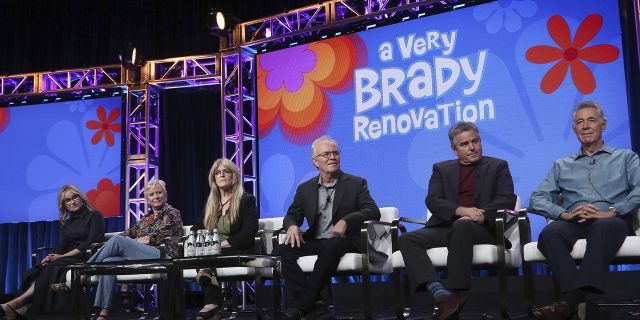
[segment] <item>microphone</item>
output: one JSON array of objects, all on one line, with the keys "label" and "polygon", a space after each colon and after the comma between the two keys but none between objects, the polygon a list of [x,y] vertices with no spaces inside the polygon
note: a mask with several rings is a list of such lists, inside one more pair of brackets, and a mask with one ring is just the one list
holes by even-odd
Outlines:
[{"label": "microphone", "polygon": [[591,158],[590,165],[595,165],[596,161],[596,159],[595,158]]}]

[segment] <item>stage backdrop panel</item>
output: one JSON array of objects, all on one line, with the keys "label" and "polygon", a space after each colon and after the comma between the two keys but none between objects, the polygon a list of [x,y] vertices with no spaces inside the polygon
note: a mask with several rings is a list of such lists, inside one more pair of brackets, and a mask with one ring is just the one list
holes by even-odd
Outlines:
[{"label": "stage backdrop panel", "polygon": [[57,193],[64,184],[74,184],[86,193],[93,205],[107,217],[120,216],[120,203],[122,131],[122,97],[119,95],[114,97],[1,108],[0,113],[0,149],[2,153],[0,160],[0,191],[2,198],[0,206],[0,223],[52,220],[58,220]]},{"label": "stage backdrop panel", "polygon": [[[454,158],[447,135],[449,128],[458,121],[473,121],[479,126],[485,155],[508,160],[518,194],[526,207],[531,192],[551,168],[553,160],[578,151],[579,145],[571,129],[572,112],[575,103],[587,99],[599,101],[605,109],[608,122],[605,138],[607,144],[621,148],[631,148],[618,1],[613,0],[545,1],[516,0],[498,1],[392,25],[258,55],[258,87],[260,203],[262,217],[285,215],[298,184],[318,174],[311,161],[310,143],[321,134],[331,135],[340,144],[342,166],[345,171],[365,177],[378,206],[397,206],[403,216],[424,219],[426,215],[425,198],[433,163]],[[534,219],[534,236],[545,223],[541,219]]]}]

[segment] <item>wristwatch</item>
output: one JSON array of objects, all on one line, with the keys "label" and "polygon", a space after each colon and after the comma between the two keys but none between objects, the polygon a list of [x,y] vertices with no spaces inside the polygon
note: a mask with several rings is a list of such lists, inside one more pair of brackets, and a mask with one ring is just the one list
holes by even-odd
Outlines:
[{"label": "wristwatch", "polygon": [[619,209],[617,207],[613,206],[609,206],[608,210],[614,212],[616,216],[620,216],[621,215]]}]

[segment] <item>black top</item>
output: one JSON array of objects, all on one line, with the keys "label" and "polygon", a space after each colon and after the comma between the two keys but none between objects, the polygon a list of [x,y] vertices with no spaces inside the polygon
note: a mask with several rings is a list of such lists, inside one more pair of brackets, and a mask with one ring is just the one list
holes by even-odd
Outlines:
[{"label": "black top", "polygon": [[[258,224],[259,215],[256,205],[256,200],[254,196],[248,193],[244,192],[240,201],[238,216],[230,228],[231,233],[227,241],[233,249],[247,249],[252,247],[254,243],[254,238],[258,230],[259,225]],[[199,223],[192,226],[191,231],[196,231],[201,229],[205,229],[204,224],[204,213]]]},{"label": "black top", "polygon": [[81,209],[76,213],[72,213],[70,219],[67,224],[63,224],[60,228],[58,253],[63,254],[75,249],[79,250],[84,254],[91,244],[97,242],[104,242],[105,225],[103,215],[97,211],[91,211],[85,207]]}]

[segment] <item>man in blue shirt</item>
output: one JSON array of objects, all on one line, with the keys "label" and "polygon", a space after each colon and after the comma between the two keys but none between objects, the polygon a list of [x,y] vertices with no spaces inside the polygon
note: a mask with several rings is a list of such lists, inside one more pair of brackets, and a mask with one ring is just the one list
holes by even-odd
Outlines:
[{"label": "man in blue shirt", "polygon": [[[577,306],[584,301],[587,292],[601,293],[604,286],[604,278],[609,264],[625,240],[626,236],[633,234],[632,221],[640,205],[640,162],[637,154],[630,150],[613,148],[605,144],[602,135],[607,123],[601,107],[594,101],[586,101],[578,104],[573,117],[573,130],[581,144],[580,150],[575,154],[555,161],[552,169],[531,196],[529,209],[556,221],[546,226],[539,235],[538,248],[545,256],[550,266],[557,284],[565,295],[563,299],[551,305],[532,309],[534,316],[538,319],[569,319],[575,314]],[[588,243],[583,261],[579,270],[570,255],[571,250],[579,238],[585,238]]]}]

